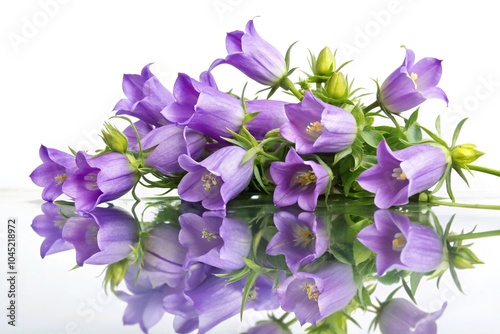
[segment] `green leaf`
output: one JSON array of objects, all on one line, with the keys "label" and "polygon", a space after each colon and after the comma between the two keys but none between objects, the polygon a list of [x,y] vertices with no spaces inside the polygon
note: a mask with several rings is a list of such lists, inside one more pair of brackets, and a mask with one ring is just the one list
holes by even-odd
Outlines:
[{"label": "green leaf", "polygon": [[454,147],[461,131],[461,129],[463,125],[467,120],[467,118],[463,118],[458,124],[455,130],[452,138],[452,142],[451,147]]},{"label": "green leaf", "polygon": [[247,124],[260,114],[261,111],[260,110],[255,112],[250,113],[246,113],[243,120],[243,125]]},{"label": "green leaf", "polygon": [[240,322],[242,319],[245,305],[248,298],[250,292],[254,284],[260,273],[260,269],[259,271],[253,271],[248,274],[247,280],[244,288],[243,291],[242,301],[240,309]]},{"label": "green leaf", "polygon": [[405,128],[408,129],[409,129],[409,127],[416,124],[418,119],[419,109],[416,109],[411,115],[409,118],[406,122]]},{"label": "green leaf", "polygon": [[422,273],[412,272],[412,274],[410,276],[410,285],[412,293],[415,295],[416,292],[419,284],[424,275],[424,273]]},{"label": "green leaf", "polygon": [[372,256],[373,252],[366,247],[357,240],[355,240],[353,244],[353,254],[355,266],[367,260]]},{"label": "green leaf", "polygon": [[363,111],[360,107],[359,105],[356,105],[351,112],[356,121],[359,131],[362,131],[366,125],[365,115],[364,115]]},{"label": "green leaf", "polygon": [[290,67],[290,59],[292,47],[299,41],[297,41],[290,45],[291,46],[287,49],[285,57],[286,68],[288,72],[289,69]]},{"label": "green leaf", "polygon": [[247,151],[243,157],[241,162],[240,165],[242,165],[256,156],[261,150],[261,148],[259,147],[252,147]]},{"label": "green leaf", "polygon": [[385,138],[379,133],[375,131],[371,130],[365,130],[360,133],[362,138],[366,143],[372,147],[377,148],[379,143]]},{"label": "green leaf", "polygon": [[468,187],[469,185],[468,181],[467,179],[464,173],[463,174],[463,170],[459,167],[455,167],[457,166],[453,167],[453,168],[457,173],[464,181],[467,185]]},{"label": "green leaf", "polygon": [[242,257],[245,263],[251,270],[260,272],[261,270],[261,266],[260,266],[253,261],[247,258]]},{"label": "green leaf", "polygon": [[341,151],[336,153],[334,158],[334,162],[333,162],[332,166],[336,165],[340,160],[349,155],[352,153],[352,148],[350,147],[347,148]]},{"label": "green leaf", "polygon": [[439,136],[441,136],[441,122],[440,115],[438,115],[438,117],[436,119],[435,123],[435,127]]},{"label": "green leaf", "polygon": [[417,143],[422,141],[422,132],[420,127],[416,125],[412,124],[407,130],[406,133],[409,143]]},{"label": "green leaf", "polygon": [[424,127],[420,125],[417,125],[425,132],[435,141],[445,147],[448,147],[447,143],[442,139],[438,136],[429,130]]},{"label": "green leaf", "polygon": [[413,303],[417,304],[416,300],[415,299],[414,295],[412,291],[408,285],[405,279],[402,277],[401,279],[402,285],[404,289],[410,298],[413,302]]}]

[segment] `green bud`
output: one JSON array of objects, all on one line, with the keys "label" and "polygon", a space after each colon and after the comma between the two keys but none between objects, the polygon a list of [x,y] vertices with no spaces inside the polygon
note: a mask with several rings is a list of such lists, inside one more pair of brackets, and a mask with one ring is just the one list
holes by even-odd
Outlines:
[{"label": "green bud", "polygon": [[348,86],[347,81],[344,76],[341,72],[334,72],[331,76],[326,83],[326,93],[328,97],[335,99],[345,99],[348,95]]},{"label": "green bud", "polygon": [[125,135],[115,127],[106,121],[104,124],[105,129],[101,131],[102,135],[101,137],[109,149],[114,152],[122,153],[126,153],[128,146],[128,141]]},{"label": "green bud", "polygon": [[336,64],[335,58],[331,51],[328,47],[324,47],[320,52],[317,58],[314,70],[315,75],[326,75],[330,73],[335,70]]},{"label": "green bud", "polygon": [[479,264],[484,264],[468,247],[462,246],[464,247],[453,247],[451,252],[452,254],[452,262],[455,267],[459,269],[465,269],[474,268],[474,265]]},{"label": "green bud", "polygon": [[476,145],[472,144],[465,144],[456,146],[452,150],[451,155],[453,163],[459,167],[463,167],[473,162],[483,155],[484,153],[475,149]]},{"label": "green bud", "polygon": [[114,292],[116,286],[118,286],[124,278],[127,272],[129,262],[127,258],[120,261],[109,265],[108,264],[106,271],[104,282],[105,286],[110,286],[110,290]]}]

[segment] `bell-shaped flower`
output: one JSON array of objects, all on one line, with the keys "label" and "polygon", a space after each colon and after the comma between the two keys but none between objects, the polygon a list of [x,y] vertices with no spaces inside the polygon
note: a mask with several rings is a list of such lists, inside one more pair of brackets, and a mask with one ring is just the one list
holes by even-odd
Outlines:
[{"label": "bell-shaped flower", "polygon": [[174,102],[173,94],[165,88],[149,69],[151,64],[147,64],[142,70],[141,74],[124,74],[122,85],[126,98],[119,101],[113,109],[117,111],[116,115],[128,115],[133,116],[145,122],[154,126],[160,126],[167,123],[166,119],[162,116],[161,111],[164,107]]},{"label": "bell-shaped flower", "polygon": [[370,225],[366,227],[358,233],[357,238],[362,244],[377,254],[376,261],[376,266],[377,274],[381,276],[388,271],[395,269],[399,269],[424,273],[432,271],[438,268],[444,259],[444,251],[441,239],[435,230],[430,227],[411,222],[407,216],[397,213],[384,210],[380,210],[374,213],[374,224]]},{"label": "bell-shaped flower", "polygon": [[265,320],[259,322],[254,326],[250,328],[246,331],[246,334],[292,334],[292,333],[289,328],[287,328],[282,324],[275,320]]},{"label": "bell-shaped flower", "polygon": [[448,103],[448,98],[442,89],[436,86],[440,80],[442,72],[441,60],[433,58],[424,58],[415,63],[415,56],[412,50],[406,48],[406,56],[402,65],[389,75],[380,88],[378,95],[378,99],[383,108],[393,113],[399,113],[418,106],[426,100],[432,98],[438,98]]},{"label": "bell-shaped flower", "polygon": [[271,177],[276,186],[273,196],[274,204],[279,207],[289,206],[297,203],[302,210],[308,211],[312,211],[316,208],[318,197],[326,191],[328,185],[329,175],[327,170],[318,163],[311,161],[304,161],[292,148],[288,153],[284,162],[272,162],[270,169]]},{"label": "bell-shaped flower", "polygon": [[79,266],[86,264],[94,264],[99,265],[115,263],[127,257],[131,252],[131,246],[134,246],[138,240],[138,233],[137,224],[134,218],[127,211],[114,207],[112,208],[98,208],[84,215],[71,217],[66,222],[62,230],[62,236],[66,242],[70,243],[74,246],[76,253],[76,261]]},{"label": "bell-shaped flower", "polygon": [[255,28],[252,19],[246,24],[246,32],[240,31],[234,31],[227,34],[226,41],[226,47],[228,54],[226,58],[216,60],[211,66],[210,70],[219,65],[224,63],[229,64],[236,68],[252,79],[264,85],[272,86],[278,84],[287,72],[287,66],[284,58],[276,48],[260,37]]},{"label": "bell-shaped flower", "polygon": [[63,186],[63,192],[75,201],[75,206],[78,211],[87,212],[91,211],[100,203],[116,199],[122,196],[131,190],[139,179],[140,175],[131,163],[126,155],[113,152],[106,153],[92,157],[81,151],[77,153],[76,162],[78,169],[68,177]]},{"label": "bell-shaped flower", "polygon": [[421,310],[408,300],[401,298],[394,298],[382,306],[382,307],[378,316],[381,334],[400,334],[404,333],[423,334],[437,334],[437,326],[436,322],[442,315],[447,305],[446,301],[442,306],[441,309],[434,312],[428,313]]},{"label": "bell-shaped flower", "polygon": [[284,254],[287,265],[292,272],[296,272],[300,266],[311,263],[326,252],[329,244],[330,239],[324,224],[315,214],[308,212],[303,212],[296,215],[287,211],[282,210],[274,213],[274,223],[278,231],[272,238],[267,246],[266,253],[270,255]]},{"label": "bell-shaped flower", "polygon": [[258,140],[262,140],[269,131],[279,128],[288,121],[284,107],[286,103],[281,101],[273,100],[248,100],[246,103],[246,109],[248,114],[258,112],[258,115],[245,125],[249,132]]},{"label": "bell-shaped flower", "polygon": [[311,91],[306,91],[303,100],[298,103],[290,103],[285,105],[285,110],[288,120],[280,129],[280,134],[286,139],[294,143],[297,152],[301,154],[338,152],[347,148],[354,142],[357,132],[357,126],[356,121],[352,114],[341,108],[325,103],[314,96]]},{"label": "bell-shaped flower", "polygon": [[37,185],[44,188],[42,194],[42,199],[46,201],[53,201],[63,193],[62,186],[69,176],[77,167],[75,161],[75,157],[67,153],[41,145],[39,151],[39,155],[43,163],[35,169],[30,175],[31,180]]},{"label": "bell-shaped flower", "polygon": [[375,204],[378,208],[385,209],[397,205],[403,205],[409,203],[409,197],[422,191],[427,190],[439,181],[444,174],[446,170],[449,158],[443,149],[429,144],[417,144],[401,150],[396,151],[392,151],[385,140],[381,140],[377,149],[377,164],[362,172],[357,179],[360,186],[366,190],[375,194]]},{"label": "bell-shaped flower", "polygon": [[311,323],[314,327],[317,322],[338,311],[346,307],[351,300],[355,295],[357,291],[353,276],[353,271],[351,266],[338,262],[324,262],[309,271],[297,272],[280,283],[277,289],[278,299],[283,310],[290,312],[294,312],[301,325],[307,323]]},{"label": "bell-shaped flower", "polygon": [[128,141],[128,149],[132,151],[138,151],[138,143],[137,136],[138,134],[140,140],[146,136],[150,132],[155,128],[151,125],[141,120],[134,122],[133,124],[137,132],[137,135],[133,129],[132,125],[127,126],[123,131],[123,133],[126,137]]},{"label": "bell-shaped flower", "polygon": [[201,202],[206,209],[213,210],[224,210],[228,201],[232,199],[242,192],[249,184],[253,176],[253,158],[242,164],[241,163],[246,151],[238,146],[228,146],[214,152],[201,162],[197,162],[187,155],[183,155],[179,157],[179,163],[182,168],[188,172],[182,179],[178,186],[178,193],[182,200],[193,202]]}]

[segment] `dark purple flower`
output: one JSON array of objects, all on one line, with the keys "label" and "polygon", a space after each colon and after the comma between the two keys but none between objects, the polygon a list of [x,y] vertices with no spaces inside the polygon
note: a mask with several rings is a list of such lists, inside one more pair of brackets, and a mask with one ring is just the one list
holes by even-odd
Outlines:
[{"label": "dark purple flower", "polygon": [[422,311],[409,301],[401,298],[394,298],[382,307],[379,316],[379,325],[382,334],[400,334],[404,333],[425,334],[437,334],[437,327],[436,320],[441,317],[447,305],[446,301],[442,306],[441,309],[437,311],[429,313]]},{"label": "dark purple flower", "polygon": [[240,31],[234,31],[227,34],[226,41],[226,48],[229,55],[224,59],[219,59],[214,62],[210,69],[225,63],[232,65],[250,78],[264,85],[272,86],[280,82],[287,72],[287,67],[284,58],[276,48],[260,37],[254,27],[253,20],[250,20],[246,26],[246,32]]},{"label": "dark purple flower", "polygon": [[[128,141],[128,149],[134,151],[138,151],[138,143],[136,134],[131,125],[129,125],[124,129],[123,133],[126,137]],[[139,138],[140,139],[144,138],[146,135],[154,129],[154,127],[148,123],[145,122],[141,120],[134,122],[134,126],[138,132]]]},{"label": "dark purple flower", "polygon": [[200,132],[184,127],[173,124],[169,124],[164,126],[158,127],[151,131],[143,138],[141,142],[143,150],[154,148],[147,156],[145,162],[146,166],[152,167],[165,175],[182,172],[183,170],[178,163],[179,155],[186,154],[194,159],[198,159],[203,151],[206,141],[205,136]]},{"label": "dark purple flower", "polygon": [[274,223],[278,231],[269,242],[266,251],[267,254],[272,255],[284,254],[288,266],[292,272],[296,272],[299,268],[302,265],[311,263],[326,252],[329,244],[330,239],[323,222],[316,217],[313,213],[305,212],[295,215],[290,212],[284,211],[279,211],[274,214]]},{"label": "dark purple flower", "polygon": [[251,247],[252,235],[246,223],[225,216],[223,212],[205,212],[202,217],[191,213],[185,213],[179,217],[179,222],[181,226],[181,230],[179,234],[179,241],[187,250],[185,267],[189,267],[193,263],[200,262],[225,270],[231,271],[239,269],[245,266],[243,257],[247,257]]},{"label": "dark purple flower", "polygon": [[288,153],[284,162],[274,162],[271,164],[270,171],[272,179],[276,185],[273,196],[274,204],[279,207],[289,206],[297,203],[302,210],[312,211],[316,208],[318,196],[324,193],[328,185],[329,176],[327,170],[318,163],[311,161],[304,161],[292,148]]},{"label": "dark purple flower", "polygon": [[[62,234],[62,230],[68,219],[68,215],[61,214],[61,210],[68,211],[69,206],[62,206],[61,208],[57,205],[50,202],[45,202],[41,207],[43,214],[39,215],[34,218],[31,226],[37,234],[45,238],[40,247],[40,254],[43,259],[47,255],[48,255],[68,250],[73,248],[72,244],[63,239]],[[67,213],[75,215],[74,211]]]},{"label": "dark purple flower", "polygon": [[55,149],[44,147],[46,146],[41,145],[39,151],[39,155],[43,163],[34,170],[30,175],[31,180],[37,185],[43,187],[42,199],[46,201],[52,201],[54,200],[63,193],[62,186],[68,177],[76,168],[75,157],[71,155]]},{"label": "dark purple flower", "polygon": [[238,132],[242,125],[244,114],[244,110],[241,101],[232,95],[224,93],[206,83],[199,82],[191,78],[185,74],[180,73],[174,85],[174,94],[176,101],[165,108],[162,113],[169,121],[195,129],[217,140],[222,136],[226,137],[230,135],[227,129]]},{"label": "dark purple flower", "polygon": [[140,176],[138,172],[132,165],[127,156],[119,153],[111,152],[92,157],[83,152],[78,152],[76,158],[77,170],[69,176],[63,186],[64,193],[72,198],[75,202],[76,210],[84,212],[88,212],[93,210],[97,204],[116,199],[125,194],[133,188]]},{"label": "dark purple flower", "polygon": [[290,312],[294,312],[301,325],[308,323],[315,325],[319,321],[347,306],[347,305],[355,295],[357,290],[353,277],[353,271],[351,266],[338,262],[325,262],[311,271],[296,272],[290,277],[281,282],[277,289],[278,299],[283,310]]},{"label": "dark purple flower", "polygon": [[393,269],[399,269],[425,273],[437,269],[443,260],[444,256],[444,252],[442,242],[438,234],[430,227],[415,223],[410,222],[409,218],[404,215],[384,210],[380,210],[374,213],[374,224],[370,225],[366,227],[358,233],[357,237],[360,242],[368,248],[377,254],[376,263],[377,274],[380,276]]},{"label": "dark purple flower", "polygon": [[246,100],[247,113],[251,114],[259,111],[258,115],[245,125],[251,134],[258,140],[262,140],[269,131],[274,129],[278,129],[288,121],[284,107],[286,102],[271,100]]},{"label": "dark purple flower", "polygon": [[210,155],[201,162],[197,162],[185,154],[179,157],[179,163],[182,168],[188,172],[182,179],[178,186],[178,193],[182,200],[193,202],[201,202],[206,209],[213,210],[221,210],[225,209],[227,202],[235,197],[245,189],[249,184],[253,176],[253,158],[241,165],[242,159],[246,153],[245,149],[235,146],[229,146],[218,150]]},{"label": "dark purple flower", "polygon": [[423,58],[414,65],[415,57],[414,53],[411,49],[406,49],[406,56],[403,64],[392,73],[383,83],[380,89],[378,99],[382,106],[387,110],[394,113],[399,113],[410,109],[419,105],[428,99],[433,98],[443,99],[448,104],[448,98],[442,89],[436,86],[440,80],[442,72],[441,60],[433,58]]},{"label": "dark purple flower", "polygon": [[70,217],[66,222],[62,230],[62,236],[66,242],[72,243],[76,251],[76,261],[79,266],[86,264],[96,264],[98,265],[115,263],[127,257],[131,252],[131,246],[134,246],[138,240],[138,233],[137,224],[133,217],[126,211],[116,208],[96,208],[96,209],[82,216],[78,216]]},{"label": "dark purple flower", "polygon": [[370,192],[375,193],[375,205],[382,209],[386,209],[392,206],[408,204],[409,197],[420,192],[428,189],[438,182],[445,173],[448,162],[448,157],[444,150],[438,147],[427,144],[417,144],[404,149],[392,152],[385,140],[379,143],[377,150],[377,164],[361,173],[357,180],[361,187]]},{"label": "dark purple flower", "polygon": [[285,110],[288,120],[280,129],[281,135],[286,139],[294,143],[296,147],[297,152],[301,154],[308,154],[318,152],[328,153],[341,151],[347,148],[354,142],[357,132],[357,125],[355,119],[352,114],[341,108],[325,103],[314,96],[311,91],[306,91],[303,100],[298,103],[290,103],[285,105]]},{"label": "dark purple flower", "polygon": [[160,126],[166,124],[166,120],[161,114],[161,110],[166,106],[174,102],[173,94],[168,91],[152,73],[149,68],[151,64],[147,64],[142,70],[141,75],[133,74],[124,74],[122,85],[126,98],[119,101],[113,109],[117,111],[116,115],[120,115],[124,114],[133,116],[145,122],[154,126]]}]

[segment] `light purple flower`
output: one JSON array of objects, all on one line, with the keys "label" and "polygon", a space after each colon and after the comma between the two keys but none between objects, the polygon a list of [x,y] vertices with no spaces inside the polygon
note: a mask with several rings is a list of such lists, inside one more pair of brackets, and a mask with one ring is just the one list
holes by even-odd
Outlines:
[{"label": "light purple flower", "polygon": [[210,70],[219,65],[226,63],[232,65],[250,78],[264,85],[272,86],[277,84],[286,75],[287,71],[285,60],[278,50],[273,46],[260,37],[255,28],[252,19],[246,24],[246,32],[240,31],[234,31],[227,34],[226,41],[226,48],[229,55],[224,59],[218,59],[211,66]]},{"label": "light purple flower", "polygon": [[288,266],[292,272],[296,272],[300,266],[311,263],[326,252],[329,244],[330,239],[323,222],[316,217],[313,213],[307,212],[303,212],[295,215],[290,212],[281,210],[274,214],[274,223],[278,231],[269,242],[266,251],[267,254],[272,255],[284,254]]},{"label": "light purple flower", "polygon": [[185,154],[179,157],[179,163],[182,168],[188,172],[182,179],[178,186],[178,193],[182,200],[193,202],[201,202],[206,209],[213,210],[223,210],[228,202],[244,190],[249,184],[253,176],[253,159],[248,160],[243,164],[241,164],[243,156],[247,153],[245,150],[236,146],[229,146],[218,150],[210,155],[203,161],[197,162]]},{"label": "light purple flower", "polygon": [[247,113],[251,114],[255,112],[259,112],[258,115],[245,125],[251,134],[258,140],[262,140],[269,131],[274,129],[278,129],[288,121],[284,107],[286,102],[271,100],[248,100],[246,103]]},{"label": "light purple flower", "polygon": [[125,194],[133,188],[140,176],[137,170],[133,167],[128,158],[124,155],[119,153],[111,152],[92,157],[81,151],[77,153],[76,162],[78,169],[68,177],[63,186],[63,192],[74,200],[77,211],[87,212],[91,211],[100,203],[116,199]]},{"label": "light purple flower", "polygon": [[304,161],[292,148],[288,153],[284,162],[272,162],[270,169],[271,177],[276,186],[273,196],[274,204],[279,207],[289,206],[297,203],[302,210],[308,211],[312,211],[316,208],[318,196],[324,193],[328,185],[329,176],[327,170],[318,163],[311,161]]},{"label": "light purple flower", "polygon": [[238,132],[242,125],[244,114],[244,110],[241,101],[232,95],[224,93],[206,83],[196,81],[185,74],[180,72],[174,86],[174,95],[176,99],[175,103],[168,105],[162,112],[166,119],[179,125],[185,125],[191,128],[199,131],[217,140],[222,136],[226,137],[231,135],[226,129]]},{"label": "light purple flower", "polygon": [[165,175],[182,172],[183,170],[178,163],[178,157],[183,154],[187,154],[194,159],[198,159],[203,151],[206,141],[205,136],[200,132],[184,127],[173,124],[169,124],[164,126],[158,127],[147,134],[141,141],[143,150],[154,148],[147,156],[145,160],[146,166],[152,167]]},{"label": "light purple flower", "polygon": [[400,214],[384,210],[380,210],[374,213],[374,224],[370,225],[366,227],[358,233],[357,238],[362,244],[377,254],[376,263],[377,274],[381,276],[388,271],[395,269],[399,269],[425,273],[437,269],[443,260],[444,256],[443,244],[438,234],[432,228],[416,223],[411,222],[407,216]]},{"label": "light purple flower", "polygon": [[377,151],[377,164],[361,173],[357,180],[360,186],[366,190],[375,194],[375,204],[378,208],[385,209],[397,205],[403,205],[409,202],[409,197],[422,191],[427,190],[439,181],[444,174],[448,163],[448,158],[444,150],[438,147],[427,144],[417,144],[404,149],[393,152],[389,147],[384,139],[379,144]]},{"label": "light purple flower", "polygon": [[289,328],[284,328],[280,323],[274,320],[265,320],[267,321],[263,321],[259,322],[254,326],[247,330],[246,334],[292,334],[292,333]]},{"label": "light purple flower", "polygon": [[141,75],[133,74],[124,74],[122,85],[126,98],[119,101],[114,108],[118,112],[115,114],[120,115],[124,114],[133,116],[145,122],[154,126],[160,126],[167,123],[166,119],[161,114],[161,110],[166,106],[174,102],[173,95],[160,82],[149,69],[151,64],[147,64],[142,70]]},{"label": "light purple flower", "polygon": [[45,147],[46,146],[41,145],[39,151],[39,155],[43,163],[35,169],[30,175],[31,180],[37,185],[44,188],[42,194],[42,199],[46,201],[53,201],[63,193],[62,186],[68,177],[76,168],[75,157],[59,150]]},{"label": "light purple flower", "polygon": [[446,301],[442,306],[441,309],[434,312],[428,313],[422,311],[409,301],[401,298],[394,298],[382,307],[379,316],[379,325],[382,334],[400,334],[404,333],[425,334],[437,334],[437,327],[436,320],[441,317],[447,305]]},{"label": "light purple flower", "polygon": [[[129,125],[124,129],[123,133],[126,137],[128,142],[128,149],[134,151],[138,151],[138,143],[136,134],[131,125]],[[141,120],[134,122],[134,126],[138,132],[139,138],[140,139],[144,138],[146,135],[154,129],[154,127],[148,123],[145,122]]]},{"label": "light purple flower", "polygon": [[301,154],[307,154],[319,152],[329,153],[342,151],[347,148],[354,142],[357,132],[357,125],[355,119],[352,114],[341,108],[325,103],[314,96],[311,91],[305,91],[304,98],[300,103],[290,103],[285,105],[285,110],[288,120],[280,129],[280,134],[289,141],[295,143],[296,151]]},{"label": "light purple flower", "polygon": [[410,109],[419,105],[429,98],[437,98],[443,100],[448,104],[448,98],[442,89],[436,86],[440,80],[442,72],[441,60],[433,58],[423,58],[414,64],[415,58],[414,52],[410,49],[406,49],[406,56],[403,64],[392,73],[383,83],[380,89],[378,99],[382,106],[387,110],[394,113],[399,113]]},{"label": "light purple flower", "polygon": [[70,217],[66,222],[62,230],[62,236],[66,242],[72,243],[76,251],[76,261],[79,266],[86,264],[94,264],[99,265],[115,263],[127,257],[131,252],[130,246],[134,246],[138,240],[138,233],[137,224],[133,217],[127,212],[116,208],[98,208],[82,216],[78,216]]},{"label": "light purple flower", "polygon": [[294,312],[301,325],[308,323],[315,325],[319,321],[347,306],[356,293],[356,286],[353,277],[353,271],[351,266],[338,262],[324,262],[319,266],[311,271],[296,272],[290,277],[281,282],[277,289],[278,299],[283,310],[290,312]]}]

